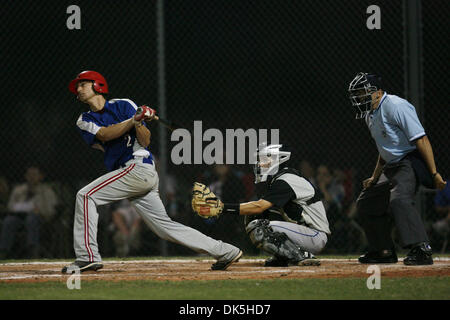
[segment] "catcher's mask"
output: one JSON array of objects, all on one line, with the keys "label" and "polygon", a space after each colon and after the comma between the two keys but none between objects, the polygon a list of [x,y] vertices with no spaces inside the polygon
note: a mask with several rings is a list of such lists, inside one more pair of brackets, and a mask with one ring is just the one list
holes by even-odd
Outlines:
[{"label": "catcher's mask", "polygon": [[367,113],[371,110],[372,102],[372,93],[373,93],[381,89],[381,77],[377,76],[377,75],[360,72],[356,76],[351,82],[348,89],[350,101],[356,112],[356,119],[364,118]]},{"label": "catcher's mask", "polygon": [[267,181],[268,176],[274,175],[278,172],[280,164],[281,164],[289,160],[291,155],[291,151],[283,150],[283,145],[279,144],[275,144],[271,145],[262,144],[258,148],[255,155],[256,161],[254,167],[255,183],[258,183]]}]

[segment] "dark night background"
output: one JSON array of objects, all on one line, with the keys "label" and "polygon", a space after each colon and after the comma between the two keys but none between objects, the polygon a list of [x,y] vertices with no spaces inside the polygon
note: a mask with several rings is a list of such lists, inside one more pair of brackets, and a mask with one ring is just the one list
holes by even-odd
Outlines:
[{"label": "dark night background", "polygon": [[[402,1],[165,1],[166,87],[168,118],[188,127],[196,120],[203,120],[203,128],[280,128],[281,141],[295,147],[299,157],[346,167],[355,166],[369,174],[376,159],[376,149],[363,122],[355,120],[346,92],[348,83],[358,71],[377,72],[383,76],[387,92],[404,96],[404,65]],[[19,1],[3,6],[3,83],[2,149],[1,165],[12,180],[23,169],[23,162],[34,161],[45,163],[52,178],[96,177],[102,168],[101,155],[87,149],[75,131],[75,120],[86,107],[77,102],[67,89],[68,82],[82,70],[94,69],[106,76],[112,97],[127,97],[139,104],[147,103],[158,109],[157,82],[156,14],[154,1],[63,1],[45,2]],[[435,149],[438,164],[446,173],[448,165],[447,146],[448,103],[445,94],[448,85],[449,31],[449,1],[423,1],[424,125]],[[81,7],[82,30],[67,30],[66,25],[66,9],[72,3]],[[371,4],[378,4],[381,9],[381,30],[367,30],[365,9]],[[152,147],[157,152],[156,129]]]},{"label": "dark night background", "polygon": [[[334,168],[354,169],[357,184],[372,173],[377,157],[377,150],[363,121],[357,121],[347,96],[348,84],[358,71],[379,73],[383,78],[387,92],[405,97],[405,71],[404,20],[401,1],[326,1],[322,0],[296,1],[164,1],[167,118],[187,127],[192,126],[194,120],[203,120],[203,130],[210,128],[279,128],[281,142],[289,144],[295,151],[294,162],[308,158],[315,166],[324,163]],[[75,124],[80,112],[88,110],[67,89],[68,84],[81,70],[96,70],[106,77],[110,90],[109,98],[130,98],[138,104],[148,104],[158,109],[157,41],[156,2],[152,1],[13,1],[2,5],[2,128],[0,173],[12,182],[22,181],[25,168],[31,163],[38,163],[46,169],[48,180],[55,180],[78,186],[82,181],[89,182],[105,172],[101,153],[89,149],[79,136]],[[450,2],[446,0],[422,1],[423,80],[422,121],[432,143],[438,168],[446,178],[450,173],[448,113]],[[206,166],[170,166],[169,173],[190,184]],[[381,30],[367,30],[366,25],[366,8],[373,3],[381,7]],[[81,8],[81,30],[68,30],[66,8],[74,3]],[[158,125],[153,124],[151,150],[158,156]]]}]

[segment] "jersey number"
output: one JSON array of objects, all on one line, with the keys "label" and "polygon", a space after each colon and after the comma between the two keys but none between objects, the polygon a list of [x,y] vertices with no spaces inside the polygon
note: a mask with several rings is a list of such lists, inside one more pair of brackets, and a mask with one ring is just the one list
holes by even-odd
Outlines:
[{"label": "jersey number", "polygon": [[128,133],[125,137],[125,138],[127,141],[126,147],[131,147],[132,145],[131,140],[132,142],[132,139],[130,135]]}]

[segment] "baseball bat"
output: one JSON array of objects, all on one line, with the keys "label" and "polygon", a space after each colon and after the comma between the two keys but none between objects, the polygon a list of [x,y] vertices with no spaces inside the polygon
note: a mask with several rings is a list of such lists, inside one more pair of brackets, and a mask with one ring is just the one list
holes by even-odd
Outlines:
[{"label": "baseball bat", "polygon": [[[177,128],[181,128],[183,127],[179,125],[170,120],[164,119],[156,115],[155,115],[152,120],[145,120],[145,121],[148,125],[153,120],[157,121],[167,128],[171,131],[173,131],[177,129]],[[138,111],[140,107],[141,108],[140,106],[138,109]]]},{"label": "baseball bat", "polygon": [[[172,121],[167,120],[155,115],[153,120],[155,120],[162,124],[163,125],[171,131],[173,131],[178,128],[180,128],[180,126],[176,124]],[[147,123],[149,123],[152,121],[148,121],[146,120]]]}]

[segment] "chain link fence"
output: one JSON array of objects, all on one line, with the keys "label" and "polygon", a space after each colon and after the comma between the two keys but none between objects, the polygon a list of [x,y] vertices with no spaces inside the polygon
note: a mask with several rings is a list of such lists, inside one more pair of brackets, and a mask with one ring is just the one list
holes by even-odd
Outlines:
[{"label": "chain link fence", "polygon": [[[280,142],[294,149],[292,164],[334,198],[326,203],[332,234],[323,253],[349,254],[362,252],[367,246],[354,206],[363,179],[371,175],[377,159],[377,150],[364,122],[356,120],[347,95],[348,84],[358,71],[379,73],[383,77],[387,92],[410,99],[411,27],[418,27],[419,62],[418,101],[416,107],[432,144],[438,168],[445,178],[449,175],[448,129],[449,115],[444,94],[448,85],[449,23],[450,5],[448,1],[324,1],[240,1],[227,1],[60,1],[41,2],[19,1],[5,5],[2,17],[4,83],[0,173],[1,199],[0,232],[3,257],[16,258],[42,257],[73,258],[73,221],[75,197],[78,190],[104,173],[102,154],[87,147],[77,132],[76,122],[81,112],[89,110],[67,90],[68,82],[83,70],[96,70],[106,77],[110,90],[109,98],[130,98],[139,105],[146,104],[164,109],[165,117],[191,131],[195,121],[201,121],[203,131],[214,127],[225,134],[225,129],[278,129]],[[161,194],[170,217],[210,236],[239,246],[248,254],[260,254],[246,236],[242,217],[224,217],[218,220],[202,219],[191,213],[190,190],[194,181],[206,182],[226,203],[256,200],[251,164],[216,165],[196,164],[175,165],[171,159],[171,151],[177,143],[163,126],[153,123],[150,149],[159,161]],[[160,239],[147,228],[127,202],[119,202],[99,208],[99,245],[102,256],[195,255],[190,249]],[[420,189],[417,199],[435,251],[446,250],[449,229],[442,228],[446,213],[435,206],[435,190]],[[49,185],[54,194],[47,197],[51,208],[37,219],[29,218],[33,210],[26,206],[13,209],[13,191],[33,179]],[[80,9],[80,29],[70,29],[67,24],[74,12],[67,9],[74,4]],[[380,29],[369,29],[367,24],[375,12],[367,10],[373,4],[379,8]],[[407,20],[411,4],[419,5],[417,20]]]}]

